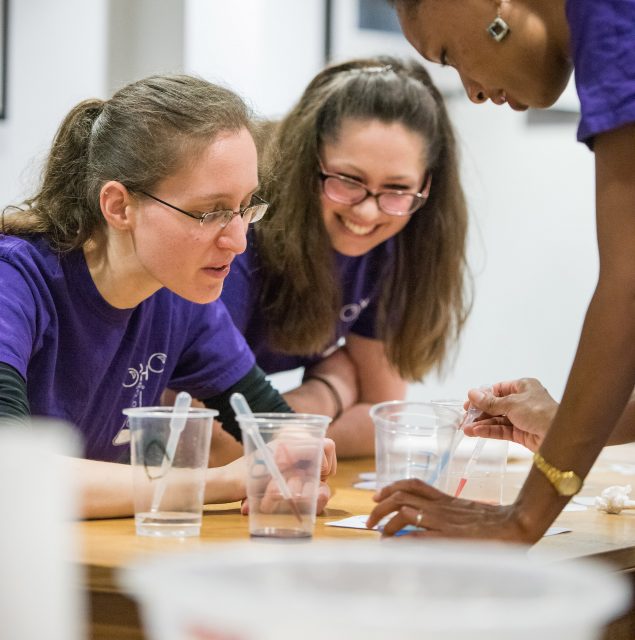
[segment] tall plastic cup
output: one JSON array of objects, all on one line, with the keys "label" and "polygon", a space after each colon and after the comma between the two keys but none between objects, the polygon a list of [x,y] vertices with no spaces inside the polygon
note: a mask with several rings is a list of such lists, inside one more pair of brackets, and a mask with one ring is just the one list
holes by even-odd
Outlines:
[{"label": "tall plastic cup", "polygon": [[452,455],[453,444],[458,436],[458,429],[461,417],[459,413],[452,409],[423,402],[393,401],[374,405],[369,412],[375,426],[375,448],[377,480],[377,487],[381,488],[398,480],[409,478],[417,478],[435,486],[444,491],[446,487],[449,467]]},{"label": "tall plastic cup", "polygon": [[172,407],[140,407],[123,410],[128,417],[131,433],[131,454],[136,531],[138,535],[162,537],[186,537],[199,535],[202,519],[206,470],[208,466],[213,418],[219,413],[210,409],[191,408],[186,411],[185,423],[179,422],[180,433],[172,457],[168,443],[174,428],[174,415]]},{"label": "tall plastic cup", "polygon": [[[330,418],[326,416],[307,414],[257,413],[250,416],[242,415],[236,416],[242,432],[247,468],[247,494],[249,505],[249,529],[251,537],[296,538],[305,538],[313,536],[323,451],[324,437]],[[255,429],[259,433],[286,486],[282,488],[280,479],[271,474],[269,465],[264,459],[252,434]]]}]

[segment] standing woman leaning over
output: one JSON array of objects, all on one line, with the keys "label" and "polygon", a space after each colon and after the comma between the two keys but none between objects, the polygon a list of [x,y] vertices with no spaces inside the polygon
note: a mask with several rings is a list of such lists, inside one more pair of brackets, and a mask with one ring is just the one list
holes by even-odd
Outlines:
[{"label": "standing woman leaning over", "polygon": [[264,153],[261,162],[264,197],[271,203],[267,218],[248,234],[248,250],[235,261],[221,297],[265,372],[269,373],[306,367],[302,384],[284,396],[296,411],[329,413],[334,419],[329,431],[340,457],[372,454],[375,434],[367,411],[372,403],[404,398],[407,381],[419,380],[430,370],[443,364],[468,314],[464,288],[465,270],[466,206],[459,181],[454,136],[442,98],[421,64],[384,57],[375,59],[355,60],[326,68],[313,79],[294,108],[277,124],[268,123],[262,132]]},{"label": "standing woman leaning over", "polygon": [[[585,318],[577,352],[560,405],[537,455],[532,469],[514,505],[496,507],[449,498],[418,482],[408,487],[398,483],[383,491],[369,525],[378,521],[384,514],[398,510],[399,516],[384,530],[391,534],[409,522],[420,522],[428,531],[419,535],[495,538],[535,543],[575,492],[616,427],[633,433],[633,410],[626,405],[635,385],[635,0],[456,0],[395,0],[405,36],[427,60],[456,67],[469,98],[475,103],[492,102],[519,110],[552,105],[563,91],[573,69],[582,112],[577,137],[595,153],[596,222],[600,264],[598,281]],[[489,415],[496,413],[492,396],[471,390],[470,401]],[[499,437],[510,434],[511,422],[501,415]],[[516,384],[495,385],[501,394],[515,393]],[[529,433],[535,431],[526,423],[518,426]]]},{"label": "standing woman leaning over", "polygon": [[[84,439],[84,458],[67,460],[80,486],[83,516],[111,516],[132,514],[131,473],[129,465],[119,463],[129,451],[122,408],[157,404],[165,387],[183,390],[219,410],[221,422],[233,420],[227,397],[232,390],[242,390],[257,410],[288,411],[288,407],[265,380],[252,355],[218,298],[234,257],[245,249],[247,225],[264,216],[266,205],[255,193],[258,188],[256,149],[250,130],[250,115],[241,99],[230,91],[190,76],[156,76],[127,85],[108,100],[87,100],[74,107],[61,124],[50,151],[39,191],[19,208],[8,209],[2,216],[0,247],[0,417],[24,418],[30,414],[64,419],[77,427]],[[207,471],[205,502],[231,501],[245,497],[243,461]],[[212,446],[229,435],[217,427]],[[327,444],[326,468],[333,459],[332,447]]]}]

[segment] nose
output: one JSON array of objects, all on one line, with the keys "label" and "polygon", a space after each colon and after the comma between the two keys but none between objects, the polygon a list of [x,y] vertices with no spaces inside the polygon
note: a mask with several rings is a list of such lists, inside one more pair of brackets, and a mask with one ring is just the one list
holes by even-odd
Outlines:
[{"label": "nose", "polygon": [[488,96],[481,85],[474,81],[460,74],[461,80],[465,91],[469,99],[476,104],[480,104],[486,101]]},{"label": "nose", "polygon": [[240,215],[235,215],[229,223],[225,227],[220,229],[217,238],[217,246],[222,249],[231,251],[235,254],[244,253],[247,244],[246,237],[246,228]]},{"label": "nose", "polygon": [[378,206],[376,198],[369,194],[368,194],[366,198],[359,203],[356,204],[351,207],[358,216],[369,222],[381,215],[381,211]]}]

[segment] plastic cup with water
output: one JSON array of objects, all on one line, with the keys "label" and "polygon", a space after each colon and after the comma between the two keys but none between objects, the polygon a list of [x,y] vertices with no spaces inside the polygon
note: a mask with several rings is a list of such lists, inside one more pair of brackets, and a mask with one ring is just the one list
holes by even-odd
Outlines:
[{"label": "plastic cup with water", "polygon": [[[256,413],[251,415],[238,415],[237,419],[242,432],[247,466],[247,479],[246,484],[249,509],[249,529],[251,537],[277,538],[307,538],[313,536],[325,433],[330,420],[327,416],[308,414]],[[262,443],[264,443],[284,481],[280,482],[272,472],[272,466],[262,454]]]},{"label": "plastic cup with water", "polygon": [[179,437],[175,445],[174,426],[174,412],[172,407],[142,407],[123,410],[128,417],[131,433],[131,459],[133,475],[133,489],[136,531],[138,535],[162,537],[186,537],[199,535],[202,519],[206,471],[208,466],[213,418],[219,413],[209,409],[192,408],[179,412]]}]

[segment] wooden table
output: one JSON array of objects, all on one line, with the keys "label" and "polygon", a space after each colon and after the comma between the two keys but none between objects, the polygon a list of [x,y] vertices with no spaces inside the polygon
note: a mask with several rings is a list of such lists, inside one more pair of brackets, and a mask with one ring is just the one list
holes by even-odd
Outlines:
[{"label": "wooden table", "polygon": [[[206,507],[200,538],[180,539],[159,539],[136,536],[133,518],[87,521],[76,523],[81,544],[79,560],[84,571],[85,587],[91,610],[90,637],[97,639],[144,639],[136,605],[118,586],[116,570],[136,559],[158,553],[190,551],[209,544],[249,539],[247,518],[240,515],[238,503],[226,505],[214,505]],[[529,552],[534,555],[548,555],[556,561],[588,556],[605,560],[617,570],[635,577],[635,511],[624,512],[618,516],[611,516],[588,508],[587,512],[563,512],[555,524],[573,529],[568,533],[544,538]],[[360,472],[373,470],[371,458],[340,462],[337,475],[330,484],[334,494],[324,515],[318,518],[314,538],[378,538],[377,532],[324,526],[326,522],[358,514],[368,514],[373,507],[372,492],[352,488]],[[581,495],[596,495],[604,488],[612,484],[628,484],[635,476],[635,444],[606,449],[590,474]],[[505,500],[512,500],[522,483],[530,464],[525,460],[510,464],[505,491]],[[610,626],[606,637],[615,640],[635,639],[635,607],[626,616]],[[616,472],[613,465],[620,463],[633,469],[631,476]]]}]

